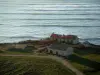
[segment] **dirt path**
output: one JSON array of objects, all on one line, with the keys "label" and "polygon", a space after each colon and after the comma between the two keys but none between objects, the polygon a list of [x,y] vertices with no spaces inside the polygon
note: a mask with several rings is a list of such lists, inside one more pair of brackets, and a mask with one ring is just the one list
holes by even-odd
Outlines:
[{"label": "dirt path", "polygon": [[1,55],[0,53],[0,56],[22,56],[35,57],[46,58],[50,58],[62,63],[64,65],[75,73],[77,74],[75,75],[84,75],[84,74],[71,65],[68,61],[68,60],[61,57],[54,56],[50,55],[46,56],[34,55],[9,55],[5,54],[7,55]]},{"label": "dirt path", "polygon": [[63,60],[63,64],[73,71],[74,73],[75,71],[76,75],[84,75],[82,72],[78,70],[70,64],[67,60]]}]

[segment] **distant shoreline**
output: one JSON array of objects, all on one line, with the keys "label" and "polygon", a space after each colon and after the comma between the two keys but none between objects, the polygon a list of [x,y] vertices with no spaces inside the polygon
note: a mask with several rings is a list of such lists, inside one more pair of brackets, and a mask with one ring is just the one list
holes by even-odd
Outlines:
[{"label": "distant shoreline", "polygon": [[[9,44],[22,42],[24,41],[24,42],[29,40],[34,41],[38,41],[43,40],[49,37],[44,37],[46,38],[38,38],[28,39],[16,40],[12,41],[11,39],[11,41],[7,41],[6,43],[6,41],[2,42],[0,42],[0,44]],[[91,37],[90,40],[88,38],[86,39],[79,38],[79,39],[81,43],[86,41],[90,41],[89,42],[92,44],[96,45],[100,45],[100,43],[99,42],[95,44],[96,43],[94,43],[90,42],[92,40],[92,39]],[[97,42],[99,39],[100,38],[97,38]],[[93,40],[94,41],[95,41],[95,39]]]},{"label": "distant shoreline", "polygon": [[[38,39],[36,39],[24,40],[16,42],[12,42],[0,43],[0,45],[13,44],[24,44],[33,43],[42,42],[48,40],[49,37],[46,38]],[[100,48],[100,45],[92,44],[94,43],[88,42],[93,46],[97,46],[98,47],[99,46]],[[83,45],[83,43],[79,41],[81,45],[82,43]],[[50,40],[50,39],[49,38],[49,40]],[[84,42],[85,42],[85,41],[84,40]]]}]

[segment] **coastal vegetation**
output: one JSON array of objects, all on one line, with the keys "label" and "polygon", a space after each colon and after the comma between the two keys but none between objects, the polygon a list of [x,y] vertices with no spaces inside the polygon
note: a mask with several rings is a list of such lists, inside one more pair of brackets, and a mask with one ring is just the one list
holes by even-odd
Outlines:
[{"label": "coastal vegetation", "polygon": [[0,75],[75,75],[72,71],[67,68],[59,62],[56,61],[52,59],[47,58],[35,57],[30,57],[22,56],[24,57],[16,56],[18,57],[14,56],[13,57],[11,56],[6,57],[8,56],[1,56],[0,59]]},{"label": "coastal vegetation", "polygon": [[22,55],[20,54],[29,55],[33,55],[34,54],[34,50],[30,49],[26,49],[14,48],[10,48],[7,50],[3,50],[5,51],[0,50],[0,54],[4,55],[8,54],[6,55]]},{"label": "coastal vegetation", "polygon": [[82,72],[86,75],[100,75],[100,66],[99,68],[100,64],[100,55],[99,54],[100,50],[98,49],[99,50],[95,52],[96,49],[90,48],[92,49],[88,48],[83,48],[85,49],[75,49],[74,54],[70,56],[68,57],[70,58],[68,58],[72,65]]},{"label": "coastal vegetation", "polygon": [[[31,75],[35,74],[36,75],[73,75],[75,74],[63,65],[60,63],[50,59],[44,58],[33,57],[33,56],[37,55],[38,56],[46,56],[46,57],[51,54],[46,53],[47,49],[46,47],[53,43],[55,43],[55,41],[46,40],[34,41],[29,40],[27,41],[21,42],[14,44],[16,43],[8,44],[1,44],[0,47],[0,55],[5,55],[0,57],[0,75],[27,75],[27,74]],[[91,47],[86,47],[81,44],[81,45],[79,44],[75,45],[71,45],[67,44],[70,46],[74,48],[74,53],[66,58],[67,57],[64,57],[66,61],[67,58],[71,64],[77,69],[82,72],[86,75],[100,75],[100,67],[99,69],[100,63],[100,47],[98,46],[91,45]],[[45,65],[47,66],[49,67],[45,67]],[[7,54],[8,56],[8,57],[6,56]],[[17,57],[14,56],[18,55],[17,56]],[[58,43],[57,41],[56,44]],[[32,57],[28,57],[31,56],[32,56]],[[60,55],[59,57],[61,57]],[[54,65],[51,65],[52,64]],[[20,65],[22,66],[19,66]]]},{"label": "coastal vegetation", "polygon": [[2,53],[4,52],[0,50],[0,53]]},{"label": "coastal vegetation", "polygon": [[18,52],[22,52],[27,53],[33,52],[35,48],[33,47],[27,47],[29,46],[25,47],[24,49],[20,48],[10,48],[6,51]]}]

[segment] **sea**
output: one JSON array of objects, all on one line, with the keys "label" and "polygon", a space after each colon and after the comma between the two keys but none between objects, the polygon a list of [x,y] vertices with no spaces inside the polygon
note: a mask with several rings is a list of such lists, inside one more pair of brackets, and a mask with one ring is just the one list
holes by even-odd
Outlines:
[{"label": "sea", "polygon": [[42,39],[50,36],[52,33],[69,35],[69,34],[73,35],[77,35],[80,39],[81,43],[83,41],[88,41],[94,44],[100,45],[100,0],[0,0],[0,43],[9,43],[22,41],[27,40],[33,40]]}]

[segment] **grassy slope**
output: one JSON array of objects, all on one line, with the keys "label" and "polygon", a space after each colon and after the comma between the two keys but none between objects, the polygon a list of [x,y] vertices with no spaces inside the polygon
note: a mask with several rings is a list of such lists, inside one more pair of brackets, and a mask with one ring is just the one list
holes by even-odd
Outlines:
[{"label": "grassy slope", "polygon": [[10,51],[4,51],[0,53],[1,54],[5,55],[3,54],[7,55],[5,54],[10,55],[23,55],[21,54],[26,55],[33,55],[35,53],[33,52],[20,52],[16,51],[18,52]]},{"label": "grassy slope", "polygon": [[21,54],[26,55],[33,55],[34,53],[34,51],[28,52],[26,50],[26,53],[23,49],[23,51],[17,50],[12,49],[14,50],[9,51],[11,50],[6,50],[4,51],[0,50],[0,54],[1,54],[5,55],[3,54],[11,55],[23,55]]},{"label": "grassy slope", "polygon": [[95,61],[100,62],[100,55],[98,54],[90,54],[86,55],[82,56],[82,57]]},{"label": "grassy slope", "polygon": [[8,57],[4,56],[0,56],[0,75],[73,75],[75,74],[60,63],[55,61],[51,59],[44,58],[32,57],[10,57],[10,56]]},{"label": "grassy slope", "polygon": [[[69,59],[73,66],[75,66],[76,68],[85,73],[86,75],[100,75],[100,71],[95,71],[95,72],[93,71],[95,69],[90,67],[91,66],[95,67],[96,66],[99,67],[100,65],[95,64],[97,62],[97,63],[100,63],[100,55],[95,53],[95,54],[94,53],[91,53],[91,51],[89,52],[88,50],[75,50],[75,53],[73,54],[74,55],[69,57]],[[93,63],[95,63],[93,64]],[[89,66],[88,65],[89,65]]]},{"label": "grassy slope", "polygon": [[[87,49],[82,49],[82,50],[81,49],[75,50],[75,53],[76,55],[86,58],[87,59],[95,61],[100,62],[100,53],[99,53],[100,52],[100,49],[99,50],[97,50],[97,52],[95,52],[96,51],[96,49],[89,48],[89,49],[88,48]],[[99,51],[99,52],[98,51]]]}]

